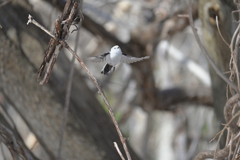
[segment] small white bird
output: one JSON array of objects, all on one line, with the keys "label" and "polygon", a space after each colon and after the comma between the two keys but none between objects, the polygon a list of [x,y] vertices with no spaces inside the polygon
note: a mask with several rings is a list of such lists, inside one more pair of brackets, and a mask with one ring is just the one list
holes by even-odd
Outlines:
[{"label": "small white bird", "polygon": [[106,63],[101,71],[102,74],[107,75],[115,70],[115,66],[119,63],[123,63],[123,62],[131,64],[129,63],[132,63],[137,62],[142,60],[149,59],[149,56],[139,58],[130,56],[123,53],[118,45],[116,45],[111,48],[110,52],[104,53],[104,54],[99,56],[91,57],[88,59],[90,60],[97,63],[104,62],[106,61],[108,63]]}]

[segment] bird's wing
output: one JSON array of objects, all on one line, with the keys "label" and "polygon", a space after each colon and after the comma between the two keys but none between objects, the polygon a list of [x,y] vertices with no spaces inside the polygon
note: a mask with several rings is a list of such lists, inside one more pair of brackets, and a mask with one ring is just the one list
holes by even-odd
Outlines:
[{"label": "bird's wing", "polygon": [[130,56],[129,55],[123,54],[121,58],[121,62],[130,63],[128,64],[140,61],[147,59],[149,59],[149,56],[147,56],[139,58]]},{"label": "bird's wing", "polygon": [[109,57],[110,53],[108,52],[109,53],[105,53],[102,55],[88,58],[88,60],[92,61],[93,62],[98,63],[106,61]]}]

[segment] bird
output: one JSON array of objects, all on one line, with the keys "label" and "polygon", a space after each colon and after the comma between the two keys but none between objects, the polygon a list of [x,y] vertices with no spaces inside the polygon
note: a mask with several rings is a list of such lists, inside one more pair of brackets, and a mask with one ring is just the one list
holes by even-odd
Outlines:
[{"label": "bird", "polygon": [[101,74],[107,75],[115,70],[115,66],[120,63],[128,63],[128,64],[140,61],[147,59],[149,59],[149,56],[141,57],[139,58],[130,56],[123,53],[121,49],[118,45],[116,45],[112,47],[110,51],[99,56],[91,57],[90,56],[89,60],[96,63],[105,62],[107,63],[102,67]]}]

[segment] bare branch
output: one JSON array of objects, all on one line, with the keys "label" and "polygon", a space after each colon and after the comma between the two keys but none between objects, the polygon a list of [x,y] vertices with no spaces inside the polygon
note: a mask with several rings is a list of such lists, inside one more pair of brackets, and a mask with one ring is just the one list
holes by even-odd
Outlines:
[{"label": "bare branch", "polygon": [[216,23],[219,34],[222,39],[227,46],[230,46],[227,41],[226,41],[222,35],[222,34],[219,27],[218,16],[216,16]]},{"label": "bare branch", "polygon": [[46,72],[43,79],[41,80],[40,85],[42,85],[47,84],[50,77],[50,75],[52,71],[53,68],[58,56],[60,51],[62,47],[63,46],[57,46],[55,49],[55,50],[52,56],[50,61]]},{"label": "bare branch", "polygon": [[114,143],[114,147],[115,147],[118,153],[122,160],[126,160],[125,159],[120,150],[116,142],[112,142]]},{"label": "bare branch", "polygon": [[[239,94],[237,94],[235,95],[228,100],[224,108],[224,114],[226,122],[231,122],[232,118],[233,118],[232,114],[232,110],[235,102],[236,104],[240,99],[240,98]],[[238,127],[235,125],[237,124],[231,123],[229,125],[234,134],[236,134],[238,130]]]},{"label": "bare branch", "polygon": [[[57,159],[60,160],[61,150],[62,145],[63,141],[63,138],[65,130],[67,120],[67,116],[69,109],[70,99],[72,84],[73,77],[74,71],[74,65],[75,67],[74,63],[75,59],[73,55],[72,57],[70,71],[68,79],[67,87],[66,92],[65,102],[64,111],[63,119],[62,124],[60,139],[59,143],[59,147],[58,152]],[[74,51],[77,52],[78,45],[80,32],[79,33],[80,29],[78,29],[77,31],[77,35],[75,41],[75,46]],[[79,27],[80,28],[81,24],[80,22]]]},{"label": "bare branch", "polygon": [[53,38],[55,38],[55,36],[53,35],[54,34],[49,31],[44,27],[36,21],[35,21],[31,15],[29,13],[27,25],[30,23],[32,23],[44,31]]},{"label": "bare branch", "polygon": [[[214,154],[214,150],[210,150],[206,151],[203,151],[198,154],[195,158],[194,160],[204,160],[208,158],[213,158]],[[228,150],[229,149],[225,148],[224,149],[217,151],[215,159],[224,159],[228,154]]]},{"label": "bare branch", "polygon": [[[233,35],[232,39],[231,40],[230,49],[231,53],[231,57],[233,60],[234,72],[235,70],[234,74],[236,74],[237,78],[238,89],[240,86],[239,75],[237,63],[238,63],[237,61],[238,57],[237,59],[238,53],[238,49],[239,35],[237,36],[237,35],[238,32],[240,28],[240,24],[239,24]],[[236,35],[237,37],[237,38],[236,42],[235,43],[235,51],[233,51],[234,42]],[[232,74],[230,78],[233,76]]]}]

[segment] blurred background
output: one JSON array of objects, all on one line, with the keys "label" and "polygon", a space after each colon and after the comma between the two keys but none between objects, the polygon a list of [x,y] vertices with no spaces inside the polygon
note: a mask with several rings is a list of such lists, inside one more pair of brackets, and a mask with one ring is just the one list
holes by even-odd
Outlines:
[{"label": "blurred background", "polygon": [[[123,134],[127,139],[132,159],[161,160],[191,160],[202,150],[216,149],[217,141],[209,142],[219,130],[222,122],[222,110],[218,108],[220,116],[215,115],[212,95],[214,91],[207,61],[201,51],[194,37],[187,17],[189,2],[184,0],[89,0],[82,3],[82,11],[84,18],[78,32],[69,33],[67,42],[71,48],[77,47],[77,53],[97,79],[111,105]],[[65,2],[61,0],[0,0],[0,62],[0,122],[9,129],[11,134],[22,148],[34,159],[41,159],[48,160],[57,158],[65,100],[66,91],[70,69],[72,56],[66,49],[62,49],[55,64],[48,84],[41,86],[37,80],[37,71],[40,66],[50,38],[48,35],[32,24],[26,25],[30,13],[34,19],[51,31],[54,31],[55,19],[61,15]],[[65,129],[61,154],[61,159],[67,160],[82,159],[121,159],[113,146],[113,142],[117,142],[123,154],[125,154],[118,136],[103,100],[84,69],[75,61],[75,68],[72,85],[67,125]],[[214,29],[213,33],[218,34],[214,20],[217,14],[221,16],[219,20],[221,29],[226,39],[230,41],[225,32],[230,32],[230,38],[233,31],[228,26],[232,24],[231,11],[235,9],[231,1],[212,0],[199,2],[195,0],[192,4],[193,8],[192,14],[197,32],[202,38],[207,29]],[[132,64],[119,64],[113,73],[104,76],[100,72],[105,63],[95,63],[88,61],[88,57],[100,55],[109,51],[113,45],[119,45],[124,53],[136,57],[150,56],[151,59]],[[0,159],[12,159],[8,148],[12,143],[1,143]],[[213,35],[208,34],[216,44],[223,45],[220,39]],[[226,84],[216,86],[226,92]],[[227,18],[230,24],[224,28]],[[228,65],[220,70],[227,71]],[[76,27],[72,26],[69,31],[73,31]],[[221,102],[222,108],[226,102]],[[227,99],[224,94],[222,100]],[[201,39],[203,42],[207,37]]]}]

